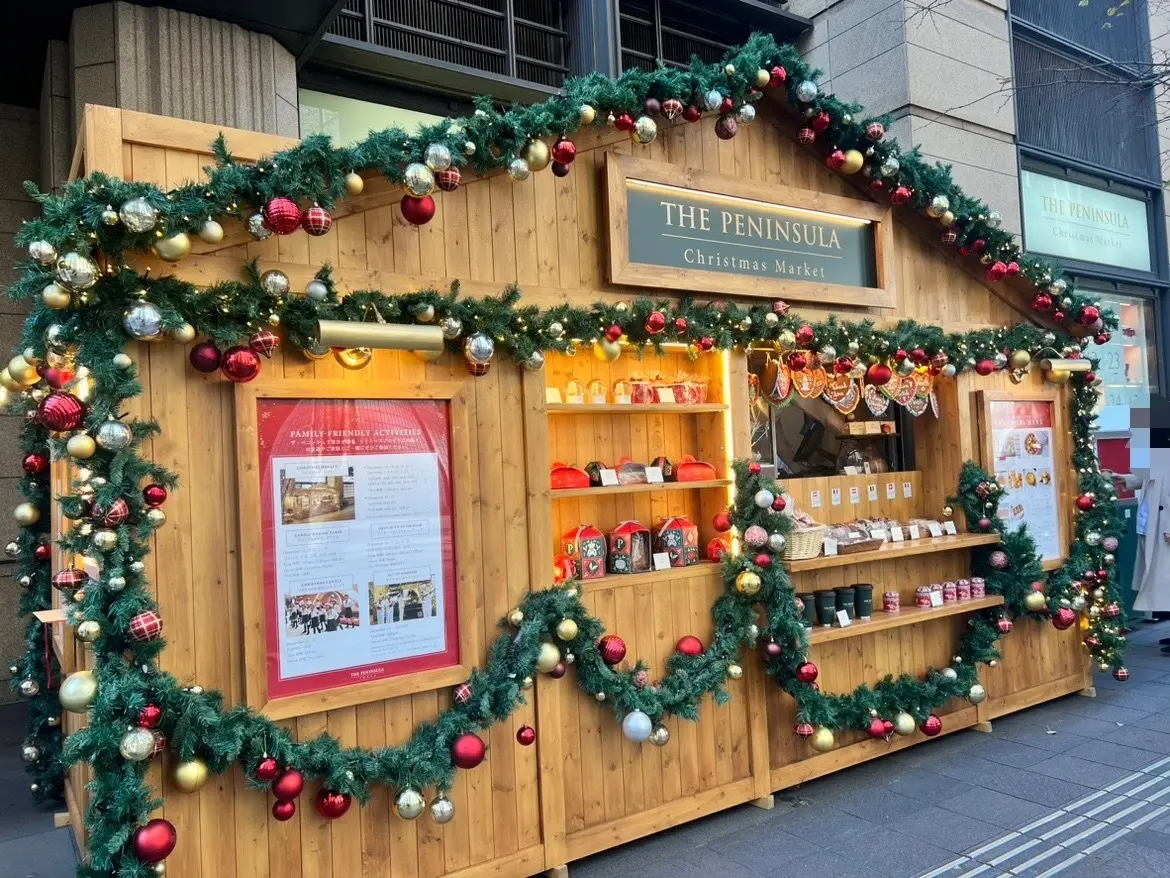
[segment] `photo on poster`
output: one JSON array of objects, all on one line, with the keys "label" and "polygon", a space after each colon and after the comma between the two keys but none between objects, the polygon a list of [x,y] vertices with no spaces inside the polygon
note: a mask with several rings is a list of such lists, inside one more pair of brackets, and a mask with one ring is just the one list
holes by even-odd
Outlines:
[{"label": "photo on poster", "polygon": [[346,467],[343,472],[315,474],[303,479],[288,477],[285,471],[281,470],[280,493],[282,524],[286,525],[338,521],[351,521],[355,519],[354,476],[353,467]]}]

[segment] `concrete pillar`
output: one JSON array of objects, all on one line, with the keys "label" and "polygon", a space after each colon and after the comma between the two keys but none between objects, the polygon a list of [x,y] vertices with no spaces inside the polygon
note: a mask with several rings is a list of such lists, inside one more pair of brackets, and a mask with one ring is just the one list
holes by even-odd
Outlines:
[{"label": "concrete pillar", "polygon": [[62,41],[49,41],[47,48],[39,109],[40,129],[40,166],[39,185],[46,191],[59,186],[67,179],[72,159],[74,135],[70,90],[69,45]]},{"label": "concrete pillar", "polygon": [[160,7],[141,7],[122,1],[81,8],[74,12],[71,35],[74,122],[78,124],[85,103],[98,103],[169,116],[294,137],[300,132],[294,57],[271,37],[250,32],[236,25]]}]

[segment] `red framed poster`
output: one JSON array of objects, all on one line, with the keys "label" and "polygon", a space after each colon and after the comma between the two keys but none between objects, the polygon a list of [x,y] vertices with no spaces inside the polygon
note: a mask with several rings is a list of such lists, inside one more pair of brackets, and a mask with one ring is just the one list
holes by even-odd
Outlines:
[{"label": "red framed poster", "polygon": [[[257,591],[263,642],[249,651],[249,701],[261,702],[270,715],[276,705],[302,713],[306,703],[337,705],[337,691],[348,704],[390,695],[385,684],[406,682],[411,692],[464,679],[475,651],[461,634],[460,618],[454,485],[459,454],[454,444],[467,425],[459,384],[418,396],[419,388],[380,388],[376,394],[359,398],[324,397],[316,381],[311,396],[290,393],[289,382],[279,382],[266,395],[263,388],[240,388],[237,411],[251,472],[241,472],[241,507],[256,505],[256,518],[241,525],[258,539],[258,577],[245,576],[246,591]],[[262,697],[253,698],[252,688],[263,689]],[[259,657],[261,675],[252,664]]]}]

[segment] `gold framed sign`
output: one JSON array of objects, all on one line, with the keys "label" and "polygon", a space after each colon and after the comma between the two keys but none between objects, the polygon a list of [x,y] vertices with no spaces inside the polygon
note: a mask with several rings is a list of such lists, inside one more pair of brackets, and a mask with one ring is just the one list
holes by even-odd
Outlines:
[{"label": "gold framed sign", "polygon": [[744,295],[831,304],[889,308],[895,306],[891,207],[779,185],[739,179],[606,153],[606,181],[610,274],[613,283],[706,292],[720,291]]}]

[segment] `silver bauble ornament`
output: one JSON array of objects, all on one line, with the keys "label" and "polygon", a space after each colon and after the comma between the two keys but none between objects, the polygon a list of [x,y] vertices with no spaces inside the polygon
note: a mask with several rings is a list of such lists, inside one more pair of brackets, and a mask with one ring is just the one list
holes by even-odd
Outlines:
[{"label": "silver bauble ornament", "polygon": [[275,269],[269,269],[261,274],[260,279],[260,286],[267,294],[278,297],[288,295],[291,285],[288,276],[282,271]]},{"label": "silver bauble ornament", "polygon": [[119,751],[123,758],[130,762],[143,762],[153,754],[155,746],[155,736],[152,730],[139,727],[135,727],[127,731],[122,737],[119,744]]},{"label": "silver bauble ornament", "polygon": [[30,259],[45,267],[52,265],[57,261],[58,255],[58,251],[50,242],[43,240],[38,240],[30,243],[28,251]]},{"label": "silver bauble ornament", "polygon": [[14,541],[8,543],[5,547],[5,553],[7,557],[15,559],[19,557],[21,553],[20,545]]},{"label": "silver bauble ornament", "polygon": [[118,213],[111,205],[108,205],[101,211],[100,218],[101,223],[106,226],[112,227],[118,224],[120,220]]},{"label": "silver bauble ornament", "polygon": [[938,195],[932,198],[926,209],[927,214],[933,218],[939,218],[950,209],[949,200],[946,196]]},{"label": "silver bauble ornament", "polygon": [[427,167],[432,171],[442,171],[448,169],[452,163],[452,155],[450,150],[445,144],[439,143],[433,143],[427,146],[424,156],[424,161]]},{"label": "silver bauble ornament", "polygon": [[527,357],[524,362],[525,368],[530,371],[538,371],[543,368],[545,361],[543,352],[537,350]]},{"label": "silver bauble ornament", "polygon": [[33,697],[39,693],[40,687],[37,681],[30,679],[26,679],[21,681],[18,688],[20,693],[23,697],[29,698]]},{"label": "silver bauble ornament", "polygon": [[1102,536],[1099,532],[1093,531],[1089,531],[1085,536],[1084,540],[1087,545],[1094,547],[1100,544]]},{"label": "silver bauble ornament", "polygon": [[738,111],[736,115],[739,122],[743,124],[750,124],[756,119],[757,113],[755,106],[751,104],[744,104]]},{"label": "silver bauble ornament", "polygon": [[648,740],[653,730],[653,724],[649,716],[640,710],[632,710],[622,720],[622,731],[626,738],[634,742],[639,743]]},{"label": "silver bauble ornament", "polygon": [[766,312],[763,319],[766,326],[770,328],[778,326],[780,317],[776,314],[771,312]]},{"label": "silver bauble ornament", "polygon": [[891,177],[898,173],[900,169],[900,163],[897,158],[890,156],[882,161],[879,170],[882,177]]},{"label": "silver bauble ornament", "polygon": [[69,291],[78,292],[91,288],[96,282],[99,274],[99,270],[95,262],[88,257],[76,252],[69,252],[58,258],[55,271],[57,283]]},{"label": "silver bauble ornament", "polygon": [[552,321],[547,328],[547,333],[550,338],[555,339],[560,339],[564,333],[564,326],[558,321]]},{"label": "silver bauble ornament", "polygon": [[786,544],[786,537],[780,533],[769,534],[767,543],[769,550],[775,553],[782,551]]},{"label": "silver bauble ornament", "polygon": [[1002,223],[1002,216],[998,211],[992,210],[987,216],[987,223],[991,228],[996,229],[1000,227]]},{"label": "silver bauble ornament", "polygon": [[421,815],[426,806],[425,800],[420,792],[411,788],[405,788],[399,792],[395,802],[395,807],[400,817],[407,820],[414,820]]},{"label": "silver bauble ornament", "polygon": [[436,823],[441,825],[449,822],[455,817],[455,811],[454,804],[446,796],[440,795],[432,801],[430,808],[431,819]]},{"label": "silver bauble ornament", "polygon": [[136,197],[128,200],[119,208],[118,213],[119,218],[128,231],[136,234],[140,234],[151,231],[157,223],[159,211],[144,198]]},{"label": "silver bauble ornament", "polygon": [[95,549],[102,552],[107,552],[112,550],[118,546],[118,537],[115,531],[108,529],[99,529],[92,534],[92,543]]},{"label": "silver bauble ornament", "polygon": [[111,360],[112,364],[117,368],[122,370],[127,369],[133,364],[132,358],[128,355],[124,353],[117,353]]},{"label": "silver bauble ornament", "polygon": [[488,334],[480,332],[475,332],[464,341],[463,352],[468,362],[474,365],[485,365],[490,363],[494,354],[494,341]]},{"label": "silver bauble ornament", "polygon": [[775,500],[774,494],[767,489],[760,489],[754,496],[755,505],[760,508],[770,508]]},{"label": "silver bauble ornament", "polygon": [[957,672],[954,668],[946,667],[941,670],[941,674],[946,680],[951,681],[957,680]]},{"label": "silver bauble ornament", "polygon": [[141,574],[145,571],[145,564],[140,560],[135,560],[129,563],[129,568],[132,573]]},{"label": "silver bauble ornament", "polygon": [[269,238],[273,234],[267,223],[262,212],[258,211],[250,215],[247,220],[246,225],[249,234],[254,240],[263,241]]},{"label": "silver bauble ornament", "polygon": [[163,325],[163,320],[161,312],[154,304],[146,301],[136,301],[126,308],[123,314],[122,325],[129,336],[141,341],[150,341],[158,339],[162,335]]},{"label": "silver bauble ornament", "polygon": [[22,760],[27,763],[32,763],[37,761],[41,757],[40,749],[33,743],[23,745],[21,752]]},{"label": "silver bauble ornament", "polygon": [[796,88],[796,96],[798,101],[802,103],[809,103],[816,99],[819,89],[816,83],[810,80],[804,80],[799,83]]},{"label": "silver bauble ornament", "polygon": [[654,726],[648,739],[649,742],[657,746],[664,746],[669,742],[670,738],[669,728],[661,723]]},{"label": "silver bauble ornament", "polygon": [[306,286],[306,295],[312,300],[316,302],[321,302],[327,299],[329,295],[329,290],[328,285],[318,279],[313,279]]},{"label": "silver bauble ornament", "polygon": [[714,89],[707,92],[704,98],[704,106],[706,110],[713,112],[719,109],[723,102],[723,94]]},{"label": "silver bauble ornament", "polygon": [[161,508],[155,507],[147,510],[144,517],[150,523],[156,527],[162,526],[166,521],[166,514]]},{"label": "silver bauble ornament", "polygon": [[641,116],[635,121],[635,126],[631,134],[632,138],[638,143],[643,145],[647,145],[653,142],[656,138],[658,134],[657,126],[654,120],[648,116]]},{"label": "silver bauble ornament", "polygon": [[128,446],[132,440],[132,430],[128,425],[118,419],[109,419],[100,425],[95,434],[95,440],[98,446],[108,451],[118,451]]},{"label": "silver bauble ornament", "polygon": [[113,575],[106,580],[106,585],[109,590],[113,592],[121,592],[126,586],[126,581],[123,576]]},{"label": "silver bauble ornament", "polygon": [[461,321],[455,317],[447,317],[442,321],[441,328],[444,339],[449,340],[457,339],[463,333],[463,326]]},{"label": "silver bauble ornament", "polygon": [[416,197],[424,197],[433,193],[437,187],[434,175],[428,167],[421,163],[411,163],[405,168],[403,183],[404,187],[408,193]]},{"label": "silver bauble ornament", "polygon": [[517,157],[511,161],[508,167],[508,174],[517,182],[526,180],[530,176],[531,170],[527,161],[522,158]]},{"label": "silver bauble ornament", "polygon": [[982,702],[986,699],[986,692],[983,686],[977,683],[971,686],[968,693],[968,700],[973,704],[978,704]]},{"label": "silver bauble ornament", "polygon": [[956,366],[952,363],[948,363],[941,369],[941,374],[946,377],[954,377],[957,371]]},{"label": "silver bauble ornament", "polygon": [[1051,294],[1056,295],[1062,295],[1067,290],[1068,284],[1063,278],[1058,278],[1052,282],[1048,289]]}]

